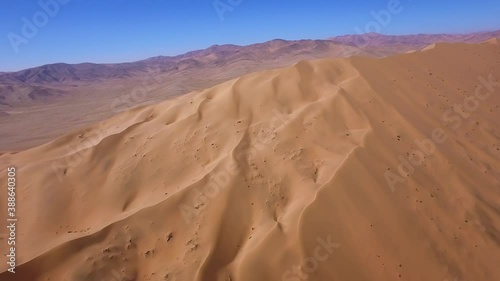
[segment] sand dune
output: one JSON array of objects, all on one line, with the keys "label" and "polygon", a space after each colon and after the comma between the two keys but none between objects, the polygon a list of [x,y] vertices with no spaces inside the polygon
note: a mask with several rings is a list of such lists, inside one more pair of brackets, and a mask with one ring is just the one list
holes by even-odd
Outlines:
[{"label": "sand dune", "polygon": [[[438,44],[426,50],[379,59],[359,57],[302,61],[290,67],[251,74],[171,100],[125,112],[41,146],[14,154],[0,155],[0,170],[12,165],[17,166],[19,215],[17,280],[230,280],[234,281],[273,280],[407,280],[498,280],[500,253],[500,99],[498,82],[500,71],[500,49],[496,40],[485,44]],[[2,272],[0,280],[14,280],[10,273]],[[0,173],[0,182],[6,182],[5,175]]]}]

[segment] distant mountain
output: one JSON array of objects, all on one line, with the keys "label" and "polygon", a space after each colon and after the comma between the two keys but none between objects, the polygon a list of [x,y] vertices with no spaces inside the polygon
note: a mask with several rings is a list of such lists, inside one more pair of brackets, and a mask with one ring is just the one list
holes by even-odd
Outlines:
[{"label": "distant mountain", "polygon": [[266,42],[246,46],[230,45],[215,45],[206,49],[193,51],[174,57],[160,56],[130,63],[104,64],[87,63],[75,64],[56,63],[14,72],[0,72],[0,83],[6,83],[19,82],[31,84],[42,84],[61,83],[79,81],[97,81],[109,79],[124,78],[139,74],[153,67],[165,71],[174,71],[190,67],[201,67],[205,64],[216,66],[243,60],[259,61],[268,60],[274,60],[284,57],[292,57],[303,54],[320,55],[333,53],[341,57],[356,54],[370,54],[370,50],[361,50],[356,48],[399,46],[410,46],[419,47],[438,42],[459,42],[476,43],[500,36],[499,31],[465,34],[429,34],[407,35],[386,35],[374,33],[355,35],[348,35],[333,37],[326,40],[301,40],[291,41],[278,39]]},{"label": "distant mountain", "polygon": [[500,29],[499,31],[485,32],[481,32],[466,34],[428,34],[406,35],[386,35],[375,33],[370,33],[355,35],[348,35],[333,37],[329,39],[340,44],[344,44],[359,47],[372,46],[370,47],[381,46],[408,45],[423,46],[438,42],[447,42],[454,43],[458,42],[471,43],[479,43],[492,38],[500,37]]},{"label": "distant mountain", "polygon": [[[342,50],[347,48],[329,40],[301,40],[297,41],[273,40],[267,42],[245,46],[229,45],[215,45],[203,50],[192,51],[184,54],[172,57],[162,56],[154,57],[135,62],[114,64],[95,64],[91,63],[71,64],[57,63],[9,73],[0,73],[0,83],[11,82],[36,83],[42,84],[49,83],[59,83],[75,81],[98,80],[129,77],[153,67],[159,68],[163,71],[174,71],[188,67],[199,67],[209,64],[216,66],[243,60],[261,61],[266,60],[273,60],[283,57],[291,57],[302,54],[311,54]],[[356,49],[349,46],[351,50]]]},{"label": "distant mountain", "polygon": [[43,84],[60,83],[73,81],[90,80],[90,81],[115,78],[121,78],[133,75],[135,70],[141,69],[143,67],[143,63],[137,62],[138,63],[122,64],[95,64],[91,63],[73,64],[57,63],[28,69],[16,72],[0,74],[0,82],[8,83],[9,82],[17,82],[37,84]]},{"label": "distant mountain", "polygon": [[[500,36],[500,31],[478,33],[453,35],[445,34],[423,34],[398,36],[373,33],[358,35],[349,35],[333,37],[325,40],[286,40],[278,39],[246,46],[230,45],[215,45],[205,49],[193,51],[177,56],[158,56],[135,62],[111,64],[100,64],[90,63],[72,64],[56,63],[14,72],[0,72],[0,105],[11,105],[48,99],[71,94],[74,86],[94,84],[114,80],[140,79],[143,75],[169,77],[181,74],[183,78],[200,79],[200,72],[205,80],[196,84],[202,87],[214,86],[214,82],[223,79],[228,79],[254,71],[284,66],[301,60],[331,57],[345,57],[356,55],[380,57],[422,48],[427,45],[437,42],[461,42],[476,43]],[[180,89],[185,89],[185,80],[176,79],[168,82],[176,85]]]}]

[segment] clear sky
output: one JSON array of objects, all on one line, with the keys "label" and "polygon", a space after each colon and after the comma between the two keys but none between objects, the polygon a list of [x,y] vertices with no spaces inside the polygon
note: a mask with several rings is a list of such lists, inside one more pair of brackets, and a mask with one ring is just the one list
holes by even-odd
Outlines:
[{"label": "clear sky", "polygon": [[[13,71],[44,64],[60,62],[70,63],[89,62],[121,62],[137,60],[159,55],[174,55],[219,44],[229,43],[243,45],[279,38],[286,39],[321,39],[336,35],[351,34],[367,31],[376,31],[387,34],[440,33],[460,33],[500,29],[500,0],[320,0],[27,0],[0,0],[0,71]],[[384,17],[378,18],[371,13],[385,10]],[[379,25],[368,24],[374,21]]]}]

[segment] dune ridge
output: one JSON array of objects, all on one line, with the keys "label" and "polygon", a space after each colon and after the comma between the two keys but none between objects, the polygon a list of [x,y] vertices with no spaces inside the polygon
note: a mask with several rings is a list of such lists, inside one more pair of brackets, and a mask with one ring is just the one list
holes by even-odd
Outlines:
[{"label": "dune ridge", "polygon": [[[500,259],[500,128],[498,122],[500,107],[499,85],[500,55],[498,44],[440,44],[425,50],[378,59],[361,57],[304,61],[285,68],[249,74],[216,86],[157,104],[133,109],[30,150],[0,155],[0,170],[12,165],[18,167],[19,218],[17,280],[326,280],[497,280],[500,274],[496,261]],[[409,169],[400,162],[429,146],[429,140],[436,129],[441,129],[448,138]],[[456,112],[443,116],[457,105],[463,105],[479,92],[485,99],[459,123]],[[0,280],[13,280],[3,264]],[[395,185],[387,180],[388,171],[398,178]]]}]

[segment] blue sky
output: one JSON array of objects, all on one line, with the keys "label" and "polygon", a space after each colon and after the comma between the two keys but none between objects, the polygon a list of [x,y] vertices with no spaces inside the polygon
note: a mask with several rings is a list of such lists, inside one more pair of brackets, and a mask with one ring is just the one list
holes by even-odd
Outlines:
[{"label": "blue sky", "polygon": [[[387,34],[440,33],[459,33],[500,29],[500,1],[496,0],[338,0],[39,0],[0,0],[0,71],[13,71],[44,64],[60,62],[70,63],[89,62],[121,62],[137,60],[159,55],[174,55],[197,49],[205,48],[212,45],[229,43],[243,45],[279,38],[286,39],[319,39],[337,35],[350,34],[367,31],[376,31]],[[377,21],[373,13],[382,10],[390,15],[390,21],[386,16]],[[44,9],[40,3],[49,3],[49,9]]]}]

